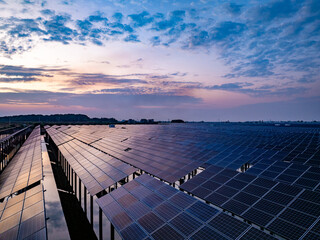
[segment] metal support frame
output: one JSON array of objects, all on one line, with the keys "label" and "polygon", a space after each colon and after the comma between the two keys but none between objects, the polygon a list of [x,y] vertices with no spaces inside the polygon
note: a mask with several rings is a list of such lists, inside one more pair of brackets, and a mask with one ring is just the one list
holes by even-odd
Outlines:
[{"label": "metal support frame", "polygon": [[90,221],[93,228],[93,196],[90,195]]},{"label": "metal support frame", "polygon": [[99,208],[99,240],[102,240],[103,238],[103,231],[102,216],[102,211],[100,207]]}]

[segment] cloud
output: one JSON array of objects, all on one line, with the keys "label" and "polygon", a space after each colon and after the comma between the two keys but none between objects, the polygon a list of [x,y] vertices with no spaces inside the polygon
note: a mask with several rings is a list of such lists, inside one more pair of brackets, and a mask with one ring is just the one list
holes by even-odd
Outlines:
[{"label": "cloud", "polygon": [[251,83],[243,82],[245,83],[238,82],[234,82],[236,83],[227,83],[219,85],[217,85],[211,86],[206,88],[209,89],[214,89],[227,90],[242,89],[244,87],[253,86],[253,84]]},{"label": "cloud", "polygon": [[20,66],[4,65],[0,65],[0,75],[1,75],[5,76],[1,78],[1,82],[19,81],[19,79],[22,81],[35,81],[37,76],[38,77],[52,77],[52,75],[47,73],[55,70],[51,69],[33,68],[27,68]]},{"label": "cloud", "polygon": [[151,38],[150,41],[151,42],[153,46],[157,46],[160,45],[161,41],[159,36],[155,36]]},{"label": "cloud", "polygon": [[50,20],[47,20],[43,22],[43,24],[46,30],[46,35],[48,35],[48,37],[43,39],[46,41],[55,41],[60,42],[64,44],[69,44],[74,38],[78,34],[74,30],[66,26],[66,22],[67,23],[71,20],[70,16],[66,15],[54,15],[56,16],[52,16]]},{"label": "cloud", "polygon": [[55,11],[53,10],[48,9],[45,9],[40,11],[43,15],[47,15],[51,16],[55,14]]},{"label": "cloud", "polygon": [[104,16],[104,14],[102,12],[98,11],[93,15],[90,15],[87,19],[91,22],[102,22],[106,24],[108,22],[108,18]]},{"label": "cloud", "polygon": [[39,81],[39,79],[32,77],[0,77],[0,82],[6,82],[4,83],[13,82],[26,82]]},{"label": "cloud", "polygon": [[[155,23],[153,29],[157,31],[160,31],[167,30],[167,29],[175,27],[178,23],[182,22],[185,16],[185,11],[181,10],[178,10],[170,12],[168,20],[163,20],[156,22]],[[163,17],[162,15],[161,20]]]},{"label": "cloud", "polygon": [[139,35],[131,34],[129,35],[125,38],[124,39],[125,42],[140,42],[139,38],[138,40],[138,36]]},{"label": "cloud", "polygon": [[[224,78],[272,78],[280,81],[283,77],[288,77],[288,73],[297,72],[299,76],[310,74],[316,74],[320,64],[320,56],[316,53],[320,52],[319,1],[315,0],[300,1],[288,0],[280,0],[261,3],[217,3],[214,9],[224,9],[212,15],[214,8],[206,3],[200,3],[206,8],[194,7],[186,9],[181,1],[167,13],[163,12],[159,9],[134,13],[136,8],[132,8],[129,15],[118,11],[107,13],[97,11],[80,19],[74,19],[69,15],[62,13],[57,14],[51,9],[45,9],[41,11],[42,17],[25,19],[14,17],[0,18],[0,27],[4,34],[0,39],[0,48],[2,55],[9,57],[14,54],[21,53],[30,49],[38,43],[38,39],[59,42],[66,44],[74,43],[83,45],[92,44],[99,46],[107,46],[108,42],[114,40],[138,44],[145,43],[153,47],[161,45],[168,47],[180,47],[185,51],[195,51],[215,52],[231,70]],[[131,3],[140,7],[141,3]],[[296,82],[303,83],[303,79]]]},{"label": "cloud", "polygon": [[78,85],[94,85],[99,83],[110,84],[127,84],[125,85],[132,84],[142,83],[146,84],[148,82],[147,81],[139,79],[125,78],[125,77],[121,75],[117,76],[113,75],[97,74],[87,73],[78,73],[80,74],[71,73],[72,77],[73,78],[72,83]]},{"label": "cloud", "polygon": [[117,13],[114,13],[112,17],[116,20],[116,21],[121,23],[123,18],[123,14],[119,12],[115,12]]},{"label": "cloud", "polygon": [[61,107],[67,108],[71,106],[80,106],[84,109],[95,109],[97,114],[104,112],[114,113],[117,111],[131,113],[141,106],[165,106],[169,108],[173,106],[179,107],[178,106],[186,104],[196,104],[201,102],[201,99],[188,96],[179,96],[152,94],[139,94],[141,95],[126,93],[127,94],[119,93],[110,93],[88,94],[57,93],[48,91],[23,91],[25,92],[4,93],[0,95],[0,100],[1,104],[7,104],[13,106],[28,104],[29,105],[35,107],[40,104],[47,105],[47,110],[51,111]]},{"label": "cloud", "polygon": [[297,13],[300,8],[300,4],[299,1],[285,0],[282,0],[278,1],[271,1],[270,3],[262,5],[259,5],[251,9],[251,17],[256,21],[270,21],[283,18],[288,18],[292,16],[296,13]]},{"label": "cloud", "polygon": [[320,80],[319,75],[320,74],[306,74],[304,75],[300,78],[299,78],[297,82],[301,83],[310,84],[308,83],[313,83]]},{"label": "cloud", "polygon": [[127,16],[132,19],[134,27],[142,27],[152,22],[153,21],[153,17],[149,16],[151,15],[146,11],[144,11],[138,14],[132,14]]},{"label": "cloud", "polygon": [[29,0],[23,0],[22,3],[25,4],[29,4],[34,5],[35,3],[35,1]]},{"label": "cloud", "polygon": [[242,23],[227,21],[226,22],[222,22],[217,25],[219,26],[214,27],[212,32],[211,35],[212,35],[211,38],[213,41],[221,41],[226,39],[226,38],[234,36],[239,35],[245,30],[247,29],[246,25]]},{"label": "cloud", "polygon": [[233,15],[237,15],[241,14],[241,10],[243,6],[244,5],[233,3],[226,3],[224,6],[227,11]]}]

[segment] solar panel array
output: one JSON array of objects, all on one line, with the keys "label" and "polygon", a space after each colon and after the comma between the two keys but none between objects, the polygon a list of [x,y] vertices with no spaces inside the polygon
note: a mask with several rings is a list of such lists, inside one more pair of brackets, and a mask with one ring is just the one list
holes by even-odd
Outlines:
[{"label": "solar panel array", "polygon": [[11,161],[9,165],[3,171],[0,176],[0,200],[6,197],[39,181],[43,178],[42,167],[41,149],[40,140],[40,128],[36,127]]},{"label": "solar panel array", "polygon": [[[93,131],[98,131],[93,127],[89,128],[85,127],[81,127],[82,130],[79,134],[78,126],[71,126],[68,131],[66,128],[64,131],[73,133],[72,136],[86,143],[90,143],[90,145],[107,153],[123,161],[171,183],[174,183],[186,175],[200,166],[200,162],[193,161],[185,157],[190,150],[180,146],[180,151],[188,151],[183,155],[177,153],[178,145],[171,142],[165,143],[155,143],[157,142],[150,143],[148,139],[141,138],[139,141],[130,139],[128,138],[136,133],[129,133],[124,129],[117,130],[104,128],[100,128],[99,136],[95,138],[91,137],[87,140],[88,136],[94,136]],[[136,126],[140,128],[135,130],[143,131],[140,126]],[[174,151],[168,151],[168,148]],[[77,132],[74,132],[75,128]]]},{"label": "solar panel array", "polygon": [[137,169],[112,157],[111,157],[104,153],[77,140],[72,140],[58,146],[58,147],[62,154],[86,187],[91,195],[93,196],[102,191],[106,189],[135,172],[137,171]]},{"label": "solar panel array", "polygon": [[74,138],[62,132],[57,130],[54,128],[48,128],[46,129],[47,131],[50,135],[50,136],[53,140],[57,146],[58,146],[66,142],[73,140]]},{"label": "solar panel array", "polygon": [[103,212],[112,223],[123,239],[187,239],[247,239],[255,232],[265,239],[275,239],[259,230],[253,228],[248,224],[234,218],[192,197],[162,182],[144,174],[130,182],[97,200],[98,205],[100,206]]},{"label": "solar panel array", "polygon": [[[264,228],[278,236],[288,239],[320,239],[320,170],[320,132],[319,127],[298,126],[292,127],[260,126],[240,124],[172,124],[168,125],[119,125],[114,128],[103,126],[54,126],[46,129],[67,160],[86,180],[92,194],[98,193],[115,180],[104,167],[108,157],[114,161],[133,166],[170,183],[176,182],[200,166],[207,169],[179,187],[184,190],[249,222]],[[157,239],[166,238],[169,233],[176,238],[205,239],[267,239],[271,236],[235,218],[224,213],[155,179],[143,175],[97,200],[104,212],[123,238],[128,239]],[[184,198],[195,201],[184,207],[178,206],[184,202]],[[189,208],[197,203],[202,207],[190,213]],[[245,173],[239,173],[236,169],[243,168],[252,167]],[[177,202],[172,202],[172,195],[182,196]],[[113,181],[99,179],[95,176],[106,176]],[[201,213],[200,209],[206,209],[207,213]],[[216,214],[209,215],[213,208]],[[196,226],[191,233],[191,226]],[[231,228],[234,232],[228,233]],[[237,232],[237,228],[243,229]]]},{"label": "solar panel array", "polygon": [[0,202],[0,239],[46,239],[46,228],[44,202],[43,186],[40,182],[43,177],[41,150],[40,128],[38,125],[32,132],[9,164],[0,175],[0,198],[3,202]]},{"label": "solar panel array", "polygon": [[211,203],[237,215],[247,220],[265,228],[287,239],[298,239],[306,234],[310,231],[316,236],[320,237],[315,231],[309,229],[320,220],[320,193],[266,179],[261,177],[257,177],[246,173],[240,173],[236,171],[215,166],[211,166],[204,171],[179,187],[184,190]]},{"label": "solar panel array", "polygon": [[44,201],[44,197],[42,184],[39,184],[31,189],[14,196],[11,198],[5,200],[4,202],[0,203],[0,239],[10,240],[19,239],[47,239],[46,228],[45,216]]},{"label": "solar panel array", "polygon": [[320,168],[303,165],[296,164],[292,163],[280,162],[275,162],[271,165],[268,160],[264,160],[266,161],[261,161],[255,165],[246,172],[253,175],[257,175],[262,177],[267,178],[286,183],[287,184],[296,186],[316,191],[320,191]]},{"label": "solar panel array", "polygon": [[147,172],[171,183],[175,182],[197,168],[200,164],[199,162],[195,162],[191,160],[181,158],[174,155],[169,156],[158,152],[153,149],[146,149],[145,147],[147,143],[144,143],[139,146],[145,149],[140,149],[124,142],[118,142],[113,140],[104,138],[92,144],[95,147],[130,164]]}]

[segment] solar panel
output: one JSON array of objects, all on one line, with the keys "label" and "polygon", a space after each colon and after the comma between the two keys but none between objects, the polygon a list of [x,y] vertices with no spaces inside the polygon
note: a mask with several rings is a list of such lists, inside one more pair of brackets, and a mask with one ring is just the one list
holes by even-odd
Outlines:
[{"label": "solar panel", "polygon": [[28,237],[32,238],[38,235],[43,237],[40,239],[46,239],[46,234],[41,236],[41,233],[36,233],[42,230],[46,233],[44,201],[42,183],[28,190],[17,195],[7,199],[1,204],[1,208],[4,211],[0,215],[0,239],[23,239]]},{"label": "solar panel", "polygon": [[191,237],[190,239],[195,240],[201,240],[205,239],[214,240],[227,240],[227,238],[220,234],[214,231],[210,228],[206,226],[202,228],[192,236]]},{"label": "solar panel", "polygon": [[270,215],[265,212],[259,210],[255,208],[251,208],[242,215],[243,217],[251,222],[252,222],[261,226],[265,226],[275,217],[271,215]]},{"label": "solar panel", "polygon": [[255,228],[252,228],[250,229],[239,239],[244,240],[262,240],[260,239],[269,240],[274,240],[275,238]]},{"label": "solar panel", "polygon": [[0,176],[0,200],[37,182],[43,178],[42,167],[41,149],[40,134],[40,128],[36,127],[31,133],[27,139],[13,158],[8,166],[3,171]]},{"label": "solar panel", "polygon": [[304,234],[305,230],[305,229],[302,228],[280,219],[275,219],[268,227],[269,230],[273,232],[275,232],[279,235],[284,237],[287,238],[295,240],[298,239]]},{"label": "solar panel", "polygon": [[182,235],[177,231],[169,225],[164,225],[164,226],[152,234],[152,237],[155,239],[164,240],[171,239],[175,239],[179,240],[179,239],[183,240],[184,239],[183,235]]},{"label": "solar panel", "polygon": [[189,236],[203,225],[200,221],[195,218],[184,212],[182,212],[182,213],[178,215],[173,219],[170,222],[173,226],[186,236]]},{"label": "solar panel", "polygon": [[289,222],[305,228],[309,228],[315,221],[317,218],[297,211],[289,208],[287,209],[279,215],[279,218],[281,218]]},{"label": "solar panel", "polygon": [[168,221],[174,217],[177,216],[180,211],[178,208],[167,202],[164,202],[156,208],[154,210],[158,215],[167,221]]},{"label": "solar panel", "polygon": [[109,156],[77,140],[72,140],[58,146],[58,147],[62,154],[80,179],[86,187],[89,192],[92,196],[104,190],[133,173],[137,171],[137,169],[131,166]]},{"label": "solar panel", "polygon": [[309,214],[316,217],[320,216],[320,205],[318,204],[303,200],[299,198],[296,198],[293,203],[290,204],[290,208]]},{"label": "solar panel", "polygon": [[[98,199],[97,202],[106,216],[114,226],[122,238],[127,238],[131,231],[137,231],[137,238],[143,238],[147,236],[157,239],[175,239],[195,238],[204,234],[209,234],[213,236],[222,236],[231,234],[229,231],[240,233],[241,230],[244,231],[249,227],[249,225],[234,218],[230,217],[218,210],[172,187],[174,194],[169,198],[163,198],[160,191],[166,186],[170,187],[164,183],[157,180],[160,183],[155,183],[153,178],[144,174],[128,183],[130,187],[126,187],[127,184]],[[142,189],[138,191],[151,191],[150,197],[158,196],[163,201],[155,207],[151,206],[149,202],[142,201],[144,198],[140,201],[136,196],[131,194],[138,189]],[[223,220],[227,220],[234,227],[230,230],[226,229],[220,231],[221,226]],[[130,199],[131,205],[124,204],[124,198]],[[206,225],[206,233],[203,229]],[[133,198],[137,199],[134,202]],[[217,224],[214,223],[216,220]]]},{"label": "solar panel", "polygon": [[249,206],[238,201],[234,200],[230,199],[232,200],[230,200],[222,205],[223,208],[229,211],[238,215],[240,215],[249,208]]},{"label": "solar panel", "polygon": [[284,206],[282,206],[274,202],[269,201],[264,199],[260,199],[253,207],[259,210],[263,211],[272,215],[276,215],[281,212],[284,208]]},{"label": "solar panel", "polygon": [[235,196],[232,198],[234,199],[248,205],[252,205],[257,201],[258,201],[259,198],[255,196],[244,192],[241,192],[239,193]]},{"label": "solar panel", "polygon": [[225,196],[230,198],[231,197],[235,195],[237,192],[238,194],[238,190],[231,187],[225,186],[225,185],[216,190],[216,193],[218,193]]},{"label": "solar panel", "polygon": [[139,240],[146,239],[144,238],[148,235],[141,229],[143,228],[139,227],[136,223],[133,223],[119,233],[121,234],[119,235],[123,236],[124,239],[131,240]]},{"label": "solar panel", "polygon": [[[69,147],[64,153],[75,162],[82,157],[87,159],[85,163],[77,163],[74,168],[84,170],[83,177],[91,183],[90,193],[95,193],[113,184],[116,178],[125,178],[133,166],[168,182],[172,183],[189,174],[186,182],[178,187],[193,195],[288,239],[292,236],[289,232],[274,224],[278,219],[280,224],[289,223],[297,227],[297,232],[303,236],[313,237],[318,234],[307,229],[312,227],[319,215],[320,198],[316,191],[320,191],[319,150],[319,129],[297,126],[289,128],[282,127],[233,124],[218,126],[214,124],[191,124],[159,126],[132,126],[124,125],[110,129],[105,126],[66,126],[56,127],[51,131],[55,132],[57,145]],[[145,237],[156,232],[149,232],[136,221],[151,212],[166,223],[153,231],[159,231],[167,224],[185,239],[187,234],[183,227],[179,229],[169,223],[183,212],[189,216],[201,222],[201,225],[187,236],[194,239],[202,234],[208,238],[213,236],[229,238],[231,237],[210,226],[204,220],[210,221],[217,217],[200,210],[198,200],[156,180],[144,176],[123,186],[124,191],[118,190],[100,203],[108,205],[115,201],[142,231]],[[101,151],[113,156],[109,161],[115,165],[106,167]],[[239,239],[251,236],[256,231],[249,228],[238,236]],[[91,144],[97,152],[83,153],[80,144],[87,147]],[[189,173],[200,166],[207,168],[196,176]],[[131,226],[136,226],[131,222],[117,227],[120,232]],[[90,154],[101,158],[97,162],[91,160]],[[34,179],[42,175],[34,171]],[[23,187],[23,180],[16,186]],[[250,167],[246,173],[238,173],[245,170]],[[71,137],[77,140],[67,140]],[[3,191],[10,191],[4,187]],[[73,154],[71,149],[75,149]]]},{"label": "solar panel", "polygon": [[165,222],[162,219],[152,212],[149,212],[138,220],[138,222],[149,234],[153,232],[157,229],[164,225]]},{"label": "solar panel", "polygon": [[190,213],[192,215],[205,222],[209,220],[218,213],[218,210],[215,209],[206,204],[199,201],[197,201],[190,207],[185,210]]},{"label": "solar panel", "polygon": [[249,224],[242,222],[241,222],[234,218],[228,215],[221,213],[220,214],[208,223],[220,232],[233,239],[235,239],[239,236],[246,230],[250,228]]}]

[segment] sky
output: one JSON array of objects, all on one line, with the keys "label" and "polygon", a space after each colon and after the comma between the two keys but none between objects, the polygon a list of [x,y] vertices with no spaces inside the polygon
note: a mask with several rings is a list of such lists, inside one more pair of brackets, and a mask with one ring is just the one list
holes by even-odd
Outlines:
[{"label": "sky", "polygon": [[182,119],[190,121],[220,121],[281,120],[320,120],[320,0],[247,0],[227,1],[219,0],[59,0],[55,1],[35,0],[0,0],[0,116],[26,114],[82,113],[92,117],[114,117],[119,120],[149,118],[160,120]]}]

